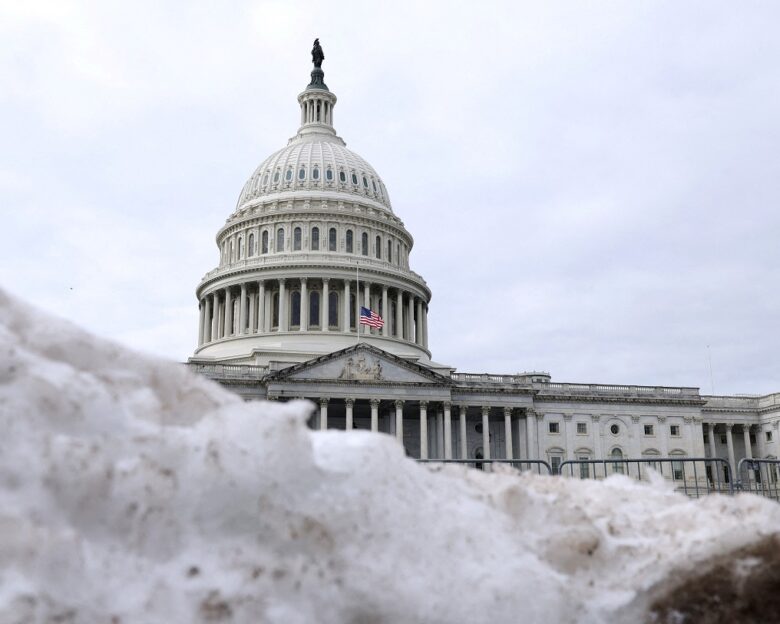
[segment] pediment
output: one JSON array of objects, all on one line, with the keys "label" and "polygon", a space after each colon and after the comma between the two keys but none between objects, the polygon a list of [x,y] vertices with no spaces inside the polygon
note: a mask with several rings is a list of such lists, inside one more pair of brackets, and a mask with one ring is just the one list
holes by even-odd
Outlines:
[{"label": "pediment", "polygon": [[331,381],[365,383],[451,384],[451,380],[421,365],[406,360],[367,344],[362,343],[273,373],[271,379],[282,381]]}]

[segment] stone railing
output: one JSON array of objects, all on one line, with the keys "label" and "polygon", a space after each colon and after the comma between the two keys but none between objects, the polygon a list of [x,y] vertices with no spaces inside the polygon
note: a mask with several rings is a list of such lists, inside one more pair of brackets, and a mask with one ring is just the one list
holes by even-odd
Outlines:
[{"label": "stone railing", "polygon": [[704,409],[712,408],[713,409],[749,409],[753,410],[758,409],[758,404],[759,398],[752,396],[703,396],[702,398],[706,401]]},{"label": "stone railing", "polygon": [[263,378],[268,372],[268,368],[263,366],[247,365],[187,363],[187,366],[191,371],[211,379],[218,380],[238,380],[257,381]]},{"label": "stone railing", "polygon": [[532,378],[530,374],[507,375],[494,374],[464,373],[458,373],[452,372],[451,377],[455,382],[464,384],[473,385],[521,385],[530,386],[532,383]]}]

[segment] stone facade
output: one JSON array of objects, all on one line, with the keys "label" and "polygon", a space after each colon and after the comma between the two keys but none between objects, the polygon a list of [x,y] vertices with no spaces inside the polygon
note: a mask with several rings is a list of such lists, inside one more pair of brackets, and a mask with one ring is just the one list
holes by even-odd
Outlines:
[{"label": "stone facade", "polygon": [[[717,457],[734,466],[743,457],[777,458],[779,453],[780,393],[761,397],[701,396],[697,388],[591,384],[554,383],[546,372],[511,375],[457,373],[453,367],[433,362],[428,343],[427,313],[432,294],[423,278],[410,269],[409,258],[414,239],[393,211],[386,187],[374,169],[339,138],[332,125],[336,97],[321,84],[308,87],[298,98],[302,124],[287,146],[272,155],[256,169],[240,194],[238,205],[217,234],[219,266],[205,275],[197,289],[200,311],[198,346],[189,364],[193,369],[222,383],[248,400],[309,398],[317,405],[311,424],[317,428],[368,429],[396,436],[411,457],[450,459],[543,459],[555,467],[563,461],[583,459]],[[383,328],[360,326],[360,307],[371,308],[384,318]]]}]

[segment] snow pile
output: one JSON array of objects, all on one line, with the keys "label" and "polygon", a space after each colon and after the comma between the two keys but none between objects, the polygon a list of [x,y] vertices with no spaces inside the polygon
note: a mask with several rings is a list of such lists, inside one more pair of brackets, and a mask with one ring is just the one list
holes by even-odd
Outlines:
[{"label": "snow pile", "polygon": [[304,423],[311,404],[249,404],[176,364],[155,361],[97,339],[72,326],[40,314],[0,292],[0,622],[161,622],[381,623],[490,622],[648,622],[649,610],[730,552],[760,547],[780,529],[780,506],[757,498],[711,496],[696,503],[669,491],[663,483],[648,487],[617,476],[601,483],[529,475],[487,474],[459,467],[427,468],[407,459],[391,437],[363,432],[310,432]]}]

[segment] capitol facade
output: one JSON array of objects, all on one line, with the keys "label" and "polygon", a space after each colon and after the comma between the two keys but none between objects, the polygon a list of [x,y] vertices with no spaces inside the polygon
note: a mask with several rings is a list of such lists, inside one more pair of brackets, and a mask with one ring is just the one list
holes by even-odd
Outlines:
[{"label": "capitol facade", "polygon": [[[264,160],[244,184],[236,207],[216,236],[220,264],[205,275],[196,289],[200,316],[197,348],[188,366],[214,379],[249,400],[311,399],[318,407],[311,421],[313,427],[380,431],[395,436],[415,458],[545,460],[554,470],[565,460],[684,458],[719,458],[734,471],[741,458],[776,458],[780,450],[780,393],[764,396],[703,396],[696,387],[555,383],[548,373],[497,374],[457,372],[454,367],[433,361],[428,339],[428,311],[433,294],[423,278],[411,269],[410,256],[414,240],[393,208],[384,181],[367,161],[350,149],[334,130],[334,112],[337,99],[324,82],[321,48],[316,44],[311,82],[299,96],[300,126],[287,145]],[[380,329],[360,324],[361,307],[376,311],[385,321]]]}]

